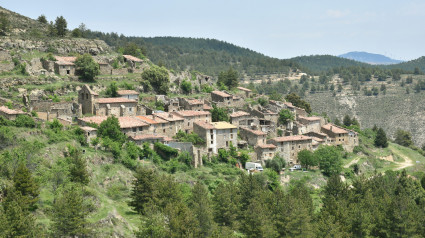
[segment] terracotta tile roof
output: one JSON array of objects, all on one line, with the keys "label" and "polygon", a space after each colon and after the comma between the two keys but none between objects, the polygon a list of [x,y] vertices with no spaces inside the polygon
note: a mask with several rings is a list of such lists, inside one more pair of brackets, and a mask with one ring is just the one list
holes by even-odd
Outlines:
[{"label": "terracotta tile roof", "polygon": [[200,100],[196,99],[189,99],[191,100],[186,100],[188,104],[193,105],[201,105],[204,103]]},{"label": "terracotta tile roof", "polygon": [[278,137],[271,139],[272,141],[281,142],[297,141],[312,140],[312,138],[308,136],[300,135],[296,135],[294,136],[290,136]]},{"label": "terracotta tile roof", "polygon": [[185,111],[180,111],[172,112],[172,114],[182,117],[187,117],[202,116],[211,115],[211,113],[207,111],[199,111],[187,110],[183,110]]},{"label": "terracotta tile roof", "polygon": [[236,111],[238,112],[234,112],[230,114],[230,117],[238,117],[245,116],[249,116],[250,114],[244,111]]},{"label": "terracotta tile roof", "polygon": [[266,133],[265,133],[259,130],[254,130],[247,128],[242,127],[239,129],[244,130],[245,130],[253,134],[259,136],[263,136],[268,134]]},{"label": "terracotta tile roof", "polygon": [[119,95],[139,95],[139,93],[137,91],[133,90],[118,90],[117,93]]},{"label": "terracotta tile roof", "polygon": [[146,118],[151,119],[151,120],[156,122],[157,123],[168,123],[168,121],[161,118],[157,116],[152,115],[149,115],[145,116]]},{"label": "terracotta tile roof", "polygon": [[159,123],[157,122],[156,121],[145,116],[136,116],[136,118],[137,118],[145,122],[146,123],[151,124],[155,124]]},{"label": "terracotta tile roof", "polygon": [[136,103],[138,102],[132,99],[128,99],[119,97],[115,98],[98,98],[96,103],[103,104],[120,103]]},{"label": "terracotta tile roof", "polygon": [[160,139],[165,140],[163,139],[167,137],[162,135],[148,134],[144,134],[142,135],[130,136],[132,140],[138,141],[139,140],[143,140],[156,139]]},{"label": "terracotta tile roof", "polygon": [[196,121],[193,123],[205,129],[215,129],[214,125],[209,122],[201,121]]},{"label": "terracotta tile roof", "polygon": [[185,119],[179,116],[175,115],[165,112],[158,112],[160,113],[155,113],[155,116],[157,116],[167,121],[182,121]]},{"label": "terracotta tile roof", "polygon": [[90,132],[91,131],[97,131],[97,129],[92,127],[87,126],[83,126],[79,128],[83,129],[82,130]]},{"label": "terracotta tile roof", "polygon": [[348,133],[348,131],[333,124],[329,123],[327,124],[322,126],[322,129],[329,131],[332,131],[333,133],[340,134]]},{"label": "terracotta tile roof", "polygon": [[212,108],[212,107],[206,104],[203,105],[203,110],[211,110]]},{"label": "terracotta tile roof", "polygon": [[69,62],[73,63],[76,59],[77,57],[70,56],[70,57],[55,56],[56,61]]},{"label": "terracotta tile roof", "polygon": [[123,55],[123,57],[129,60],[136,62],[142,62],[144,61],[140,59],[131,55]]},{"label": "terracotta tile roof", "polygon": [[211,94],[215,94],[222,97],[232,97],[232,95],[225,93],[227,92],[217,91],[212,91]]},{"label": "terracotta tile roof", "polygon": [[322,118],[314,116],[312,117],[307,117],[299,116],[300,119],[310,121],[320,121],[321,119]]},{"label": "terracotta tile roof", "polygon": [[99,125],[102,122],[107,119],[107,116],[94,116],[90,117],[87,117],[79,118],[79,120],[87,123],[94,123]]},{"label": "terracotta tile roof", "polygon": [[120,124],[120,128],[132,128],[137,127],[148,126],[148,124],[140,120],[135,117],[118,117],[119,122]]},{"label": "terracotta tile roof", "polygon": [[9,109],[9,108],[5,106],[1,106],[0,109],[0,111],[9,115],[15,115],[24,114],[26,113],[20,110]]},{"label": "terracotta tile roof", "polygon": [[252,92],[252,90],[242,87],[237,87],[237,89],[248,92]]},{"label": "terracotta tile roof", "polygon": [[74,64],[74,63],[66,61],[56,61],[55,63],[59,65],[63,65],[66,66],[64,65],[73,66]]},{"label": "terracotta tile roof", "polygon": [[324,140],[320,138],[316,137],[312,137],[313,140],[319,142],[324,142]]},{"label": "terracotta tile roof", "polygon": [[275,145],[271,144],[260,144],[256,147],[259,147],[263,149],[269,148],[270,149],[274,149],[277,147]]}]

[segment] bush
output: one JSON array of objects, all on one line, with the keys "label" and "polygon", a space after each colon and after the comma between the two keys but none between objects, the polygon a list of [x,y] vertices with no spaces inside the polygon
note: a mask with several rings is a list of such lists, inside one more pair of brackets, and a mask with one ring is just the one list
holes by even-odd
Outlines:
[{"label": "bush", "polygon": [[100,71],[99,65],[93,58],[90,54],[85,54],[77,57],[76,61],[75,59],[75,64],[77,68],[77,72],[81,79],[89,81],[93,81],[96,76],[99,75]]},{"label": "bush", "polygon": [[36,124],[34,120],[34,119],[27,115],[19,115],[16,117],[15,124],[18,127],[22,127],[33,128],[37,125]]},{"label": "bush", "polygon": [[161,158],[165,160],[169,160],[172,158],[176,157],[178,154],[178,150],[170,147],[161,143],[157,142],[154,145],[154,149],[156,153],[158,153],[159,156],[161,156]]},{"label": "bush", "polygon": [[285,169],[286,163],[285,159],[278,154],[274,156],[273,159],[265,161],[265,167],[268,168],[269,168],[277,172],[278,174],[284,167]]}]

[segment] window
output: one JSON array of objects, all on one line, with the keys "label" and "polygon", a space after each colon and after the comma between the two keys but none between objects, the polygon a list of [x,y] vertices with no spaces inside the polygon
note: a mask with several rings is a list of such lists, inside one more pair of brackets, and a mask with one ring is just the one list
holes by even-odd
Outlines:
[{"label": "window", "polygon": [[88,99],[89,94],[86,94],[86,99]]},{"label": "window", "polygon": [[163,129],[163,133],[165,133],[165,131],[167,130]]},{"label": "window", "polygon": [[131,107],[128,108],[130,113],[131,111],[132,113],[132,108]]},{"label": "window", "polygon": [[230,146],[229,145],[229,142],[227,140],[226,142],[226,147]]},{"label": "window", "polygon": [[139,127],[139,131],[143,131],[143,127]]},{"label": "window", "polygon": [[211,140],[210,144],[214,144],[213,140],[212,142]]},{"label": "window", "polygon": [[214,135],[212,133],[211,135],[211,139],[213,139]]},{"label": "window", "polygon": [[233,134],[232,135],[231,133],[230,138],[233,139]]},{"label": "window", "polygon": [[298,148],[300,149],[301,147],[299,144]]},{"label": "window", "polygon": [[137,128],[132,128],[132,131],[135,132],[137,131]]},{"label": "window", "polygon": [[213,132],[212,128],[210,131],[211,135]]}]

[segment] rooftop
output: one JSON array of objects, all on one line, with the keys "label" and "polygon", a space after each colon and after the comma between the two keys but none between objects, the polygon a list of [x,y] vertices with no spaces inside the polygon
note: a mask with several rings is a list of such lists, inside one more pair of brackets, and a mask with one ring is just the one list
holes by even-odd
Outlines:
[{"label": "rooftop", "polygon": [[140,59],[131,55],[123,55],[123,57],[129,60],[136,62],[142,62],[144,61]]},{"label": "rooftop", "polygon": [[67,61],[56,61],[56,64],[61,65],[66,65],[73,66],[74,64],[74,63]]},{"label": "rooftop", "polygon": [[118,103],[136,103],[138,102],[133,99],[129,99],[117,97],[115,98],[98,98],[97,101],[99,104],[103,104]]},{"label": "rooftop", "polygon": [[168,121],[182,121],[185,119],[181,117],[176,115],[171,114],[167,112],[158,112],[160,113],[156,113],[153,115],[160,117],[160,118],[165,120]]},{"label": "rooftop", "polygon": [[133,90],[118,90],[117,93],[119,95],[139,95],[139,93],[137,91]]},{"label": "rooftop", "polygon": [[277,147],[275,145],[271,144],[260,144],[257,146],[263,149],[269,148],[270,149],[274,149]]},{"label": "rooftop", "polygon": [[200,100],[196,99],[189,99],[185,101],[187,101],[187,103],[189,103],[191,105],[201,105],[204,103]]},{"label": "rooftop", "polygon": [[220,122],[209,122],[199,121],[195,121],[194,124],[196,124],[201,127],[205,129],[236,129],[237,127],[227,122],[222,121]]},{"label": "rooftop", "polygon": [[327,124],[322,126],[322,128],[328,131],[330,131],[337,134],[341,134],[348,133],[348,131],[342,128],[330,123]]},{"label": "rooftop", "polygon": [[271,139],[272,141],[281,142],[299,141],[310,140],[312,140],[312,138],[308,136],[300,135],[296,135],[294,136],[290,136],[278,137]]},{"label": "rooftop", "polygon": [[145,116],[145,117],[154,121],[157,123],[168,123],[168,121],[161,118],[157,116],[152,115],[149,115]]},{"label": "rooftop", "polygon": [[230,114],[230,117],[238,117],[245,116],[249,116],[250,114],[244,111],[236,111],[238,112],[234,112]]},{"label": "rooftop", "polygon": [[9,109],[9,108],[5,106],[1,106],[0,109],[0,111],[9,115],[13,115],[24,114],[26,113],[20,110]]},{"label": "rooftop", "polygon": [[186,117],[201,116],[210,115],[211,113],[207,111],[199,111],[187,110],[183,110],[185,111],[180,111],[172,112],[172,114],[182,117]]},{"label": "rooftop", "polygon": [[67,62],[69,62],[73,63],[75,61],[77,57],[70,56],[70,57],[55,56],[56,61]]},{"label": "rooftop", "polygon": [[252,90],[242,87],[237,87],[237,89],[247,92],[252,92]]},{"label": "rooftop", "polygon": [[107,116],[94,116],[90,117],[87,117],[79,118],[79,120],[87,123],[94,123],[99,125],[102,122],[107,119]]},{"label": "rooftop", "polygon": [[120,124],[120,128],[131,128],[138,127],[147,126],[148,124],[140,120],[135,117],[118,117],[119,122]]},{"label": "rooftop", "polygon": [[92,127],[87,126],[83,126],[79,128],[81,128],[81,129],[88,132],[93,131],[97,131],[97,129]]},{"label": "rooftop", "polygon": [[203,105],[203,110],[211,110],[212,108],[212,107],[206,104]]},{"label": "rooftop", "polygon": [[231,97],[233,96],[225,92],[221,91],[212,91],[211,94],[215,94],[222,97]]},{"label": "rooftop", "polygon": [[162,135],[148,134],[145,134],[141,135],[131,136],[131,139],[136,141],[139,140],[157,139],[163,139],[163,140],[168,137]]},{"label": "rooftop", "polygon": [[145,116],[137,116],[135,117],[149,124],[156,124],[159,123],[154,120]]},{"label": "rooftop", "polygon": [[300,119],[310,121],[319,121],[322,119],[319,117],[314,117],[316,116],[311,117],[307,117],[299,116]]},{"label": "rooftop", "polygon": [[265,135],[267,135],[267,133],[265,133],[259,130],[254,130],[247,128],[242,127],[239,129],[244,130],[245,130],[249,132],[258,136]]},{"label": "rooftop", "polygon": [[95,92],[91,89],[90,88],[86,83],[83,87],[87,87],[86,88],[90,93],[92,95],[97,95],[99,94]]}]

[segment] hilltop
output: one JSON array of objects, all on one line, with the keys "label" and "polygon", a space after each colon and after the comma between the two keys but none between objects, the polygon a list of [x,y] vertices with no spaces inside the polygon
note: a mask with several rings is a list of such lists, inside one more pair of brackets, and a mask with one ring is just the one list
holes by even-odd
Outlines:
[{"label": "hilltop", "polygon": [[386,56],[379,54],[364,52],[352,51],[354,52],[350,52],[337,56],[342,58],[351,59],[357,61],[374,65],[385,65],[402,63],[404,61],[392,59]]}]

